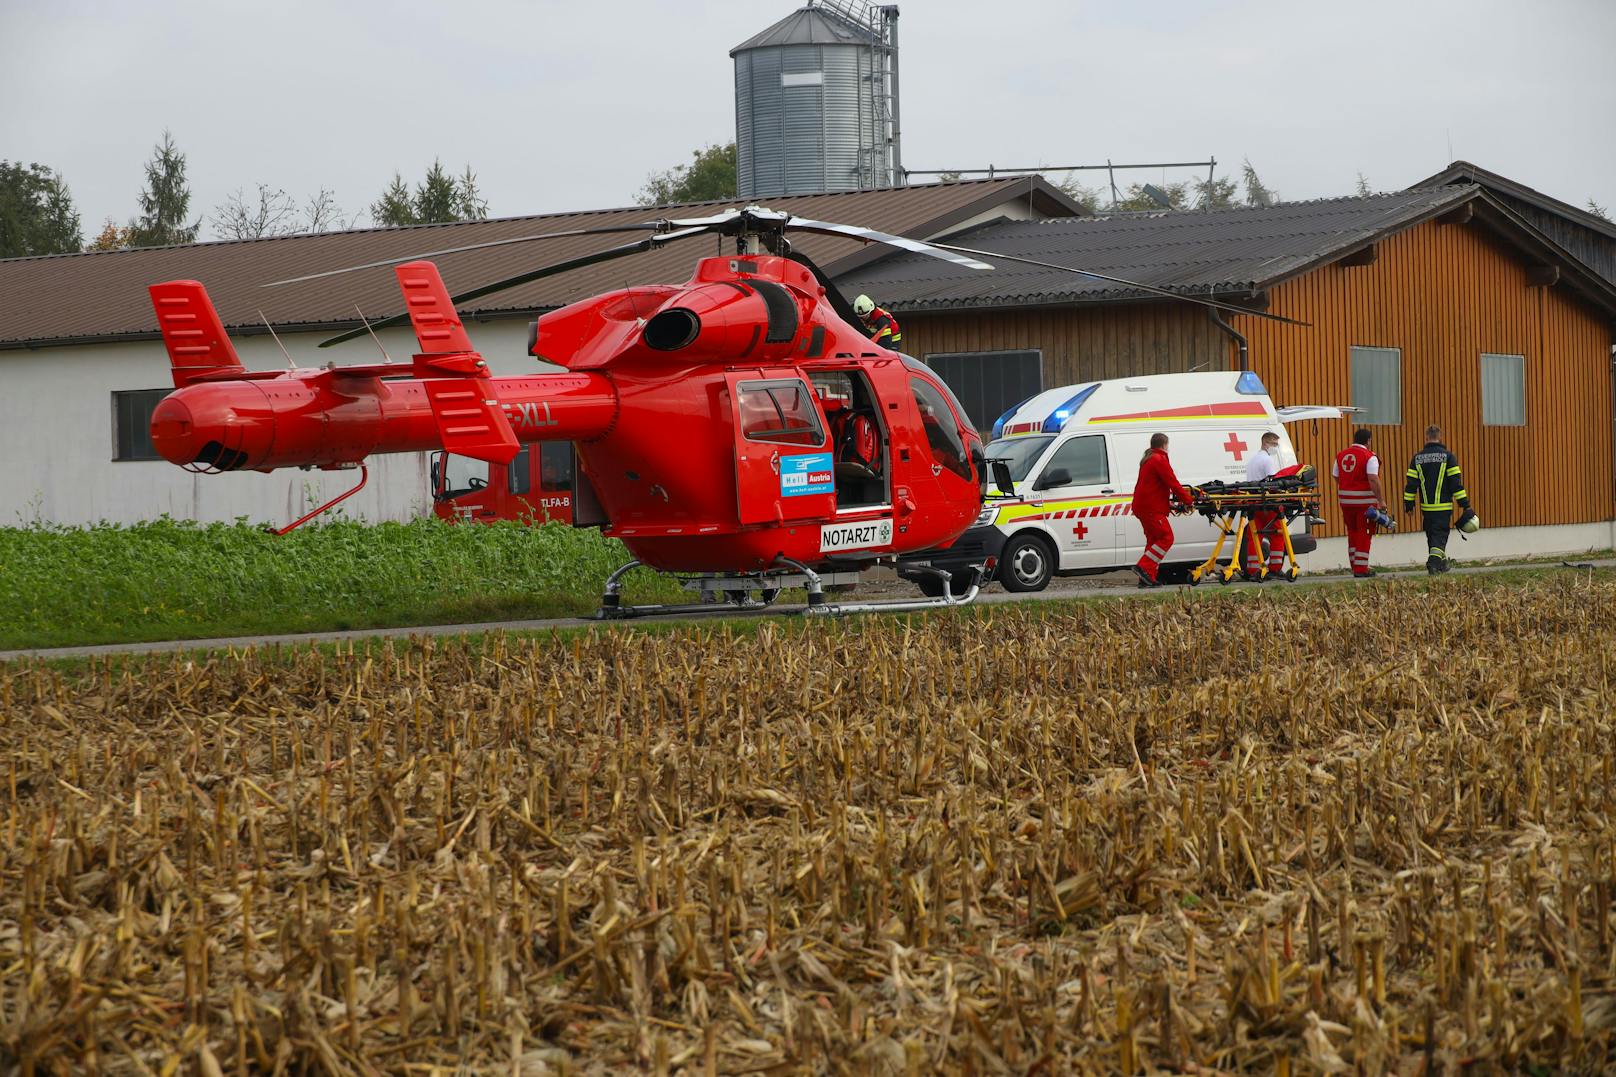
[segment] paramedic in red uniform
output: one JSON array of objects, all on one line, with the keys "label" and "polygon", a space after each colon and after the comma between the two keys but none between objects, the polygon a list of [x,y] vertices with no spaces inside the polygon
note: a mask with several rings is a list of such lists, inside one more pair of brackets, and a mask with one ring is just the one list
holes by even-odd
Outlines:
[{"label": "paramedic in red uniform", "polygon": [[1165,433],[1154,433],[1141,462],[1132,501],[1132,511],[1143,527],[1146,543],[1145,553],[1134,569],[1142,587],[1158,587],[1158,569],[1175,541],[1169,518],[1174,509],[1174,502],[1186,507],[1193,499],[1176,477],[1167,455],[1168,437]]},{"label": "paramedic in red uniform", "polygon": [[[1247,533],[1248,539],[1245,563],[1246,575],[1252,579],[1278,579],[1284,565],[1284,546],[1275,525],[1284,526],[1284,517],[1280,512],[1253,512]],[[1272,477],[1279,469],[1279,435],[1274,432],[1267,432],[1262,435],[1261,449],[1247,461],[1246,482],[1256,482]],[[1268,576],[1264,577],[1261,571],[1263,558],[1261,542],[1266,538],[1269,542]]]},{"label": "paramedic in red uniform", "polygon": [[1370,509],[1385,510],[1377,456],[1368,448],[1373,434],[1368,428],[1359,428],[1354,435],[1353,444],[1336,454],[1331,473],[1338,483],[1338,498],[1346,525],[1350,566],[1355,577],[1365,578],[1375,575],[1369,565],[1370,548],[1374,526],[1366,515]]}]

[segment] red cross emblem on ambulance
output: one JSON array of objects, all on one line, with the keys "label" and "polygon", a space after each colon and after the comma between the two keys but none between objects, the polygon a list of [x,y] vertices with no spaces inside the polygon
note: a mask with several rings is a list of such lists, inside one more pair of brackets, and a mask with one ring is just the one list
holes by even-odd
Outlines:
[{"label": "red cross emblem on ambulance", "polygon": [[1231,454],[1236,462],[1241,461],[1248,445],[1238,437],[1237,433],[1231,432],[1227,440],[1222,447]]}]

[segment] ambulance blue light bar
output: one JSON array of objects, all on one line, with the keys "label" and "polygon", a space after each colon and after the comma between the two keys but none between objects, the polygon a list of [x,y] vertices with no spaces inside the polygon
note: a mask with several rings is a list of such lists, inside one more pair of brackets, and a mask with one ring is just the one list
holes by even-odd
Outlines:
[{"label": "ambulance blue light bar", "polygon": [[998,418],[992,426],[990,438],[996,440],[1000,438],[1005,424],[1019,409],[1031,401],[1034,397],[1029,397],[1008,410]]},{"label": "ambulance blue light bar", "polygon": [[1098,384],[1091,384],[1072,397],[1053,412],[1045,421],[1042,427],[1044,433],[1059,434],[1071,417],[1088,397],[1098,388]]},{"label": "ambulance blue light bar", "polygon": [[1252,371],[1248,370],[1241,373],[1237,381],[1236,389],[1239,393],[1249,395],[1266,395],[1267,391],[1260,378]]}]

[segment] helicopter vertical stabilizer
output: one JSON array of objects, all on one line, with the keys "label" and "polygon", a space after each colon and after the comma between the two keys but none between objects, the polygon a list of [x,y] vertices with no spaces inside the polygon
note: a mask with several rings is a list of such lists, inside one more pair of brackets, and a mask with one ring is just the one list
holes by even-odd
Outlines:
[{"label": "helicopter vertical stabilizer", "polygon": [[149,290],[164,343],[170,358],[175,388],[183,388],[204,376],[241,373],[244,369],[202,284],[196,281],[178,280],[151,285]]},{"label": "helicopter vertical stabilizer", "polygon": [[430,355],[470,352],[474,350],[435,264],[429,261],[414,261],[396,266],[395,273],[407,307],[408,316],[422,353]]}]

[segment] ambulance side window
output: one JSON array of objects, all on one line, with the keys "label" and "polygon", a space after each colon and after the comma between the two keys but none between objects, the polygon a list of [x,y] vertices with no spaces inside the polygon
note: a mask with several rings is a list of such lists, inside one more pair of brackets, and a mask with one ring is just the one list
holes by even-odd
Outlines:
[{"label": "ambulance side window", "polygon": [[743,382],[737,386],[738,406],[742,435],[747,441],[820,447],[824,441],[824,433],[812,393],[804,382],[803,381]]},{"label": "ambulance side window", "polygon": [[1057,448],[1046,465],[1036,485],[1037,489],[1082,485],[1101,485],[1109,482],[1109,467],[1104,435],[1073,437]]}]

